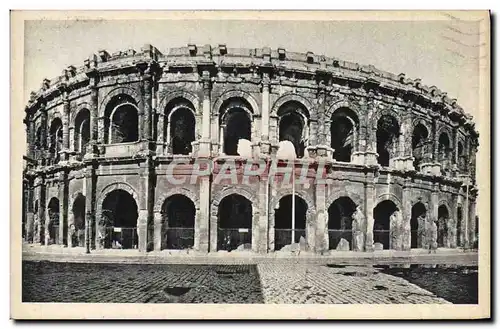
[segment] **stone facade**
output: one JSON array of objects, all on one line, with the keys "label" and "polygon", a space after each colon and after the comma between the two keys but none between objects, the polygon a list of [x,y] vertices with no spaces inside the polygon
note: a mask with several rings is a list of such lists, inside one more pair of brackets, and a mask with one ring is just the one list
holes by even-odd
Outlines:
[{"label": "stone facade", "polygon": [[[169,249],[193,249],[200,252],[215,252],[236,241],[237,245],[250,244],[254,253],[272,252],[286,245],[292,230],[283,218],[289,218],[287,198],[293,192],[289,185],[276,184],[268,169],[278,161],[276,155],[284,140],[295,147],[294,171],[307,173],[295,186],[295,243],[303,236],[309,250],[319,253],[346,247],[356,251],[372,251],[376,243],[385,249],[408,250],[412,248],[426,248],[434,242],[440,247],[468,247],[475,238],[475,207],[477,195],[475,184],[475,155],[478,145],[478,135],[471,117],[452,99],[435,87],[427,87],[418,80],[380,71],[375,68],[314,54],[289,52],[284,49],[236,49],[211,45],[173,48],[164,54],[150,44],[138,51],[132,50],[110,54],[103,50],[92,56],[79,68],[69,66],[57,79],[44,80],[40,90],[31,94],[25,118],[29,162],[24,171],[24,237],[28,242],[94,248],[136,248],[142,251]],[[193,179],[191,174],[200,159],[211,160],[212,170]],[[220,180],[213,178],[217,171],[237,170],[236,180]],[[244,155],[235,150],[242,139],[248,140],[249,150]],[[427,228],[432,221],[436,222],[438,233],[437,242]],[[250,165],[260,174],[249,177],[242,168]],[[168,168],[173,161],[182,162],[169,177]],[[173,180],[185,178],[187,183],[178,186]],[[226,166],[228,160],[235,160],[236,167]],[[278,180],[286,174],[278,172]]]}]

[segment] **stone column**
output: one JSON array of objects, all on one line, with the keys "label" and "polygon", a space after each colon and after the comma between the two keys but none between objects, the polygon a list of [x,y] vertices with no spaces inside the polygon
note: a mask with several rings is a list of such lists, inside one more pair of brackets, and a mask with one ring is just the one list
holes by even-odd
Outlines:
[{"label": "stone column", "polygon": [[373,94],[372,96],[371,92],[366,106],[368,111],[368,118],[370,118],[366,124],[366,132],[365,136],[366,142],[365,161],[365,165],[369,165],[369,166],[378,164],[377,141],[376,136],[377,122],[374,122],[376,109],[376,104],[372,101]]},{"label": "stone column", "polygon": [[138,245],[139,252],[144,252],[148,251],[148,245],[151,239],[148,239],[148,229],[154,222],[153,216],[154,194],[154,186],[152,182],[153,175],[151,165],[152,167],[152,159],[148,158],[145,163],[141,163],[140,168],[141,172],[140,173],[139,196],[138,194],[139,202],[138,206],[139,210],[137,223]]},{"label": "stone column", "polygon": [[412,189],[411,188],[411,179],[406,178],[404,183],[402,199],[403,209],[401,209],[402,221],[400,231],[402,235],[401,239],[403,240],[401,244],[402,250],[408,251],[411,250],[411,218],[412,214],[411,193]]},{"label": "stone column", "polygon": [[152,69],[149,64],[142,76],[143,103],[143,122],[142,139],[152,141],[152,132],[153,134],[152,127],[152,93],[153,83]]},{"label": "stone column", "polygon": [[40,104],[41,120],[41,145],[42,161],[41,165],[43,166],[47,164],[48,158],[47,160],[48,152],[48,142],[49,138],[48,133],[48,126],[47,128],[48,123],[47,116],[48,116],[45,104]]},{"label": "stone column", "polygon": [[29,179],[27,189],[28,198],[27,196],[26,213],[26,240],[29,244],[33,242],[34,224],[34,212],[33,206],[34,200],[33,196],[34,192],[33,180]]},{"label": "stone column", "polygon": [[67,173],[62,171],[59,175],[59,184],[58,188],[59,196],[59,239],[58,244],[66,246],[68,245],[67,238],[68,229],[68,225],[66,225],[66,231],[64,228],[64,223],[68,224],[68,190],[66,185],[67,181]]},{"label": "stone column", "polygon": [[95,241],[99,238],[96,233],[96,229],[97,223],[101,217],[101,214],[96,214],[95,185],[95,172],[94,168],[90,164],[85,170],[84,177],[84,181],[85,201],[86,203],[85,207],[86,211],[85,218],[85,246],[87,250],[94,249],[99,249],[103,246],[99,243]]},{"label": "stone column", "polygon": [[94,155],[98,155],[98,149],[96,145],[98,143],[104,143],[104,127],[99,127],[98,102],[98,87],[97,87],[99,76],[98,70],[94,68],[86,72],[86,74],[89,78],[90,100],[90,120],[89,124],[90,128],[90,140],[88,144],[85,157],[93,157]]},{"label": "stone column", "polygon": [[315,245],[311,246],[315,252],[320,253],[328,251],[328,212],[326,208],[326,185],[322,182],[317,182],[316,185],[316,219],[315,226],[316,234]]},{"label": "stone column", "polygon": [[214,246],[211,242],[209,232],[210,227],[209,225],[211,213],[210,204],[211,197],[210,184],[210,175],[205,175],[198,178],[199,188],[199,194],[200,206],[199,213],[197,213],[195,225],[195,245],[198,251],[203,252],[216,251],[216,240]]},{"label": "stone column", "polygon": [[476,201],[473,199],[469,199],[470,204],[469,208],[469,212],[468,221],[469,221],[468,228],[468,237],[469,247],[471,247],[472,248],[475,242],[476,238],[475,232],[476,228],[476,218],[475,220],[476,212]]},{"label": "stone column", "polygon": [[[434,185],[431,195],[431,199],[429,213],[429,218],[431,221],[431,225],[433,220],[434,221],[438,227],[438,238],[439,240],[439,235],[440,233],[438,224],[440,223],[438,221],[439,217],[438,213],[439,205],[439,198],[438,187]],[[430,233],[426,231],[424,233],[425,237],[425,241],[429,243],[437,243],[437,241],[433,241],[432,237],[427,235]]]},{"label": "stone column", "polygon": [[200,143],[199,154],[197,154],[201,157],[208,157],[211,155],[210,128],[211,128],[210,121],[211,120],[210,115],[211,111],[210,96],[211,89],[210,82],[210,73],[207,71],[203,71],[202,82],[203,80],[203,88],[202,123],[202,134]]},{"label": "stone column", "polygon": [[267,174],[260,175],[258,201],[259,199],[259,213],[257,229],[259,238],[256,242],[257,246],[255,249],[256,252],[261,253],[267,253],[268,249],[268,227],[269,205],[269,178]]},{"label": "stone column", "polygon": [[34,156],[34,145],[36,138],[36,131],[35,122],[32,117],[31,115],[27,117],[26,129],[27,139],[27,144],[28,148],[27,152],[29,157],[33,158]]},{"label": "stone column", "polygon": [[38,220],[38,224],[37,233],[34,238],[34,242],[43,244],[44,240],[45,206],[46,201],[45,200],[45,186],[44,181],[42,177],[37,177],[35,180],[35,187],[37,196],[38,204],[38,214],[37,212]]},{"label": "stone column", "polygon": [[62,118],[63,130],[62,136],[63,140],[63,145],[62,149],[61,156],[62,161],[68,161],[69,159],[70,146],[69,143],[69,126],[70,106],[66,89],[63,92],[63,114]]},{"label": "stone column", "polygon": [[163,220],[161,212],[160,213],[159,211],[154,213],[154,251],[161,251],[162,243],[162,232]]},{"label": "stone column", "polygon": [[373,181],[373,174],[369,173],[366,177],[367,181],[365,184],[364,194],[365,198],[365,207],[366,227],[365,238],[365,250],[369,252],[373,251],[373,246],[374,242],[373,238],[374,216],[373,212],[375,205],[375,187]]},{"label": "stone column", "polygon": [[[159,156],[164,154],[165,136],[164,128],[165,122],[165,114],[161,112],[157,113],[158,117],[157,130],[157,139],[156,152]],[[160,110],[163,111],[163,110],[164,109]]]},{"label": "stone column", "polygon": [[262,133],[260,144],[261,142],[260,151],[261,153],[266,155],[270,154],[270,137],[269,130],[270,100],[270,87],[269,74],[264,72],[262,82],[262,112],[261,131],[261,135]]}]

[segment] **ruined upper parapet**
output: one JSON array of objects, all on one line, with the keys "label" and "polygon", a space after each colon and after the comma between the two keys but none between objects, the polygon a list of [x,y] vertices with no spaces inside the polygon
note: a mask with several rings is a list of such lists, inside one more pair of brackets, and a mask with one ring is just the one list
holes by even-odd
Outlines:
[{"label": "ruined upper parapet", "polygon": [[61,91],[61,83],[70,86],[88,79],[87,71],[94,70],[105,72],[135,66],[140,63],[149,62],[156,62],[167,71],[169,67],[182,66],[194,66],[198,65],[220,67],[232,66],[237,67],[245,66],[252,67],[271,67],[276,69],[300,72],[309,75],[312,81],[321,75],[321,80],[330,77],[357,81],[361,83],[369,82],[387,90],[395,90],[425,99],[429,103],[441,106],[454,119],[465,123],[469,121],[464,111],[457,103],[456,99],[449,98],[446,93],[434,86],[427,86],[422,84],[420,79],[409,79],[403,72],[397,75],[389,72],[382,71],[371,65],[364,65],[335,58],[316,54],[310,51],[305,53],[291,52],[283,48],[272,49],[268,47],[258,48],[229,48],[225,44],[209,45],[199,45],[189,44],[183,47],[169,48],[163,54],[154,46],[147,44],[138,51],[131,49],[110,53],[105,50],[100,50],[86,59],[81,67],[70,66],[62,71],[61,75],[51,80],[45,79],[37,92],[31,94],[28,108],[37,103],[39,98]]}]

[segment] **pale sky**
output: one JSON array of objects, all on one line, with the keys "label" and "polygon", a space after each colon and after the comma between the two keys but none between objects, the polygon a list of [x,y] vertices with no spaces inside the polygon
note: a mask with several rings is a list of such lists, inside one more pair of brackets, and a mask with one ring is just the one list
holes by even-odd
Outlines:
[{"label": "pale sky", "polygon": [[[25,92],[24,99],[28,100],[30,91],[39,89],[43,79],[58,76],[67,65],[81,66],[85,58],[101,49],[106,49],[110,53],[131,48],[138,50],[149,42],[165,53],[172,47],[178,47],[193,43],[200,45],[225,43],[229,47],[242,47],[255,48],[267,46],[274,48],[283,47],[289,51],[304,52],[311,51],[315,53],[370,65],[396,74],[404,73],[411,78],[421,78],[424,84],[436,86],[458,100],[466,112],[473,113],[477,106],[478,66],[479,48],[472,45],[479,45],[478,24],[459,21],[308,21],[239,21],[185,20],[169,21],[149,20],[116,21],[27,21],[25,25]],[[455,29],[470,34],[458,33]]]},{"label": "pale sky", "polygon": [[[433,85],[446,92],[450,98],[456,98],[465,111],[473,115],[478,124],[479,74],[480,38],[479,23],[457,19],[449,19],[443,15],[446,20],[424,21],[308,21],[248,20],[118,20],[26,21],[24,47],[24,101],[28,101],[30,91],[39,89],[44,78],[52,78],[61,74],[63,69],[70,65],[81,66],[87,57],[101,49],[106,49],[109,53],[132,48],[139,51],[142,45],[150,43],[164,53],[168,53],[168,48],[185,46],[189,43],[200,44],[225,44],[230,48],[257,48],[268,46],[274,49],[281,47],[289,51],[300,52],[312,51],[313,53],[365,64],[371,64],[378,68],[395,74],[404,73],[410,78],[422,78],[422,83],[429,86]],[[485,128],[489,118],[483,118],[481,125]],[[480,139],[479,154],[483,144]],[[460,14],[454,14],[461,19]]]}]

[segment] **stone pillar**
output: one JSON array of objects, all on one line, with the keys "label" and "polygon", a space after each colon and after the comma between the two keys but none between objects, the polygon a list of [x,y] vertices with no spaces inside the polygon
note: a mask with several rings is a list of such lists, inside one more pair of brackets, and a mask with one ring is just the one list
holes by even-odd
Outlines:
[{"label": "stone pillar", "polygon": [[365,160],[365,164],[370,166],[378,164],[377,141],[376,136],[377,122],[372,122],[375,116],[376,108],[376,104],[370,99],[374,96],[370,93],[368,102],[366,106],[368,111],[368,118],[372,118],[366,124],[366,132],[365,136],[366,142]]},{"label": "stone pillar", "polygon": [[141,163],[140,168],[141,172],[140,173],[139,194],[138,196],[139,200],[138,209],[139,207],[137,224],[138,246],[139,252],[146,252],[149,248],[148,244],[153,237],[148,239],[148,231],[154,222],[153,216],[154,196],[154,186],[152,180],[152,159],[148,158],[145,163]]},{"label": "stone pillar", "polygon": [[28,182],[27,191],[28,197],[27,195],[26,214],[26,231],[25,235],[26,239],[27,242],[32,243],[34,239],[33,232],[34,234],[34,208],[33,210],[34,196],[33,198],[34,191],[33,180],[29,179]]},{"label": "stone pillar", "polygon": [[154,251],[161,251],[162,243],[162,232],[163,220],[161,212],[160,213],[159,211],[154,213]]},{"label": "stone pillar", "polygon": [[47,116],[48,116],[45,104],[40,104],[41,120],[41,150],[42,156],[41,154],[42,161],[41,165],[43,166],[47,164],[48,146],[48,142],[49,138],[48,133],[48,126],[47,128],[48,123]]},{"label": "stone pillar", "polygon": [[[157,112],[158,117],[157,130],[157,139],[156,152],[159,156],[164,154],[165,136],[164,128],[165,122],[165,114],[162,112],[158,113]],[[163,111],[163,109],[160,110]]]},{"label": "stone pillar", "polygon": [[44,240],[45,206],[46,202],[45,197],[45,188],[44,179],[41,177],[37,177],[35,180],[36,199],[38,200],[38,210],[37,217],[38,215],[37,232],[34,238],[34,242],[43,244]]},{"label": "stone pillar", "polygon": [[270,107],[270,87],[269,74],[264,72],[262,83],[262,110],[261,133],[262,134],[261,139],[260,151],[262,154],[269,155],[270,153],[270,135],[269,131],[270,127],[269,123]]},{"label": "stone pillar", "polygon": [[36,138],[36,129],[35,122],[32,117],[31,115],[27,117],[26,129],[27,139],[27,148],[28,146],[27,152],[29,157],[34,158],[34,145]]},{"label": "stone pillar", "polygon": [[71,208],[72,205],[68,203],[68,221],[67,240],[67,244],[69,248],[75,247],[75,244],[74,246],[73,241],[74,237],[77,233],[76,229],[73,231],[71,227],[74,226],[74,216],[73,212]]},{"label": "stone pillar", "polygon": [[400,231],[402,235],[401,239],[402,241],[401,246],[402,250],[408,251],[411,250],[411,218],[412,214],[411,193],[411,179],[407,178],[404,183],[403,189],[402,200],[403,209],[401,209],[402,219],[401,227],[399,231]]},{"label": "stone pillar", "polygon": [[469,220],[468,229],[468,237],[469,247],[471,248],[473,247],[475,242],[476,242],[476,236],[475,232],[476,228],[476,201],[473,199],[469,199],[470,205],[469,204],[469,209],[468,222]]},{"label": "stone pillar", "polygon": [[195,225],[195,244],[197,251],[204,252],[209,252],[216,251],[217,237],[215,236],[215,245],[212,240],[214,237],[210,237],[209,233],[210,225],[209,227],[211,213],[210,204],[211,197],[210,184],[210,175],[205,175],[198,178],[199,188],[199,194],[200,206],[199,213],[197,213]]},{"label": "stone pillar", "polygon": [[210,82],[210,73],[207,71],[203,71],[202,82],[203,80],[203,88],[202,123],[202,134],[200,144],[199,153],[198,155],[202,157],[208,157],[211,155],[210,128],[211,128],[210,121],[211,120],[210,115],[211,111],[210,96],[211,89]]},{"label": "stone pillar", "polygon": [[320,253],[328,251],[328,212],[326,206],[326,185],[319,181],[316,185],[316,201],[316,217],[315,226],[316,234],[315,245],[311,246],[315,252]]},{"label": "stone pillar", "polygon": [[364,194],[365,198],[365,213],[366,221],[365,244],[365,251],[373,251],[373,246],[374,242],[373,238],[374,216],[373,212],[375,205],[375,187],[373,181],[373,174],[369,173],[366,177],[367,181],[365,184]]},{"label": "stone pillar", "polygon": [[68,225],[66,225],[66,231],[64,225],[64,223],[68,224],[68,191],[66,184],[67,184],[67,173],[62,171],[59,175],[59,184],[58,188],[59,196],[59,239],[58,244],[66,246],[68,245],[67,235],[68,231]]},{"label": "stone pillar", "polygon": [[152,141],[152,132],[153,134],[152,127],[152,98],[153,78],[151,70],[151,66],[149,65],[144,72],[142,76],[143,105],[143,122],[142,139]]},{"label": "stone pillar", "polygon": [[268,249],[268,227],[269,205],[269,201],[270,197],[269,193],[269,178],[266,173],[266,175],[261,175],[259,183],[259,192],[258,196],[259,204],[259,210],[258,225],[255,226],[258,231],[258,235],[259,239],[255,241],[257,245],[255,251],[259,253],[267,253]]},{"label": "stone pillar", "polygon": [[[50,214],[48,210],[49,209],[46,209],[45,213],[45,218],[41,219],[44,221],[44,235],[43,237],[44,241],[44,245],[48,246],[50,243],[50,237],[51,233],[49,228],[50,220]],[[49,205],[45,205],[45,208],[47,208],[47,206]]]},{"label": "stone pillar", "polygon": [[68,161],[69,159],[70,146],[69,141],[69,126],[70,106],[66,89],[63,92],[63,115],[62,117],[63,131],[62,135],[63,139],[63,145],[62,149],[61,156],[62,161]]},{"label": "stone pillar", "polygon": [[88,166],[85,170],[84,177],[84,182],[85,200],[86,204],[85,207],[86,211],[85,218],[85,246],[87,250],[94,249],[99,249],[103,246],[100,243],[96,243],[96,240],[100,238],[97,236],[96,231],[97,222],[100,220],[101,214],[96,214],[95,185],[95,170],[92,166]]},{"label": "stone pillar", "polygon": [[[98,149],[96,145],[98,142],[104,143],[104,127],[99,127],[98,102],[98,87],[97,87],[99,76],[97,69],[93,68],[86,72],[87,77],[89,78],[90,100],[90,120],[89,124],[90,128],[90,141],[89,141],[85,157],[93,157],[94,155],[98,155]],[[95,62],[95,54],[94,56],[94,64]]]},{"label": "stone pillar", "polygon": [[[438,223],[439,216],[438,218],[439,198],[438,187],[434,185],[431,195],[431,199],[429,212],[429,216],[428,220],[430,220],[431,225],[433,220],[434,221],[438,227],[438,238],[439,240],[439,235],[440,233]],[[426,229],[425,233],[425,238],[424,240],[428,242],[426,246],[428,246],[428,243],[437,243],[437,241],[433,241],[433,237],[429,235],[429,231],[428,233]]]}]

